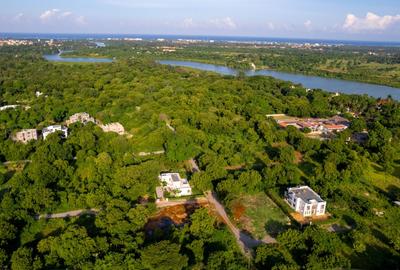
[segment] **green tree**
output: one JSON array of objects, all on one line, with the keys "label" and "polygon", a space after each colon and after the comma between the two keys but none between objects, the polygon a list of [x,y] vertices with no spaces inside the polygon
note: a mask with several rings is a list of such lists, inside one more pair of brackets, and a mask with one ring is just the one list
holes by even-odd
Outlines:
[{"label": "green tree", "polygon": [[199,208],[201,209],[198,209],[192,214],[190,218],[191,222],[189,229],[191,234],[196,237],[206,239],[210,237],[214,233],[216,220],[214,216],[210,214],[208,209],[204,208]]},{"label": "green tree", "polygon": [[169,241],[162,241],[157,243],[150,245],[146,247],[140,251],[141,256],[140,259],[141,265],[143,269],[156,270],[178,270],[183,269],[188,266],[188,258],[184,255],[179,254],[180,246],[176,244]]}]

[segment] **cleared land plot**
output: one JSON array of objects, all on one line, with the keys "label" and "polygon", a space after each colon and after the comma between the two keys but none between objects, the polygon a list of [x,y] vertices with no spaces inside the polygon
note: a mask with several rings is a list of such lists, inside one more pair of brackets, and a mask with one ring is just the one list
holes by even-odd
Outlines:
[{"label": "cleared land plot", "polygon": [[151,233],[158,229],[168,229],[171,225],[178,226],[184,225],[185,223],[189,222],[190,215],[194,213],[198,209],[204,207],[209,209],[210,214],[217,216],[214,208],[209,204],[207,200],[202,200],[198,203],[188,204],[180,204],[166,207],[159,209],[155,215],[149,219],[145,227],[146,233]]},{"label": "cleared land plot", "polygon": [[251,234],[254,238],[263,239],[269,235],[274,236],[280,232],[284,231],[290,223],[289,219],[275,203],[264,193],[260,193],[256,195],[243,195],[231,202],[230,207],[232,217],[233,215],[233,220],[239,228]]}]

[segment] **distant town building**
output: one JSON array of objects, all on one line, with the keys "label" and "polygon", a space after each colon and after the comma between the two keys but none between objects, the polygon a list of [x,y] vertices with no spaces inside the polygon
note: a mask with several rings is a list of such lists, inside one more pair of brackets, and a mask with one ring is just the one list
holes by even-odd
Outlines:
[{"label": "distant town building", "polygon": [[96,122],[95,118],[91,117],[88,113],[84,112],[80,113],[77,113],[71,116],[70,117],[66,122],[67,126],[68,126],[75,123],[80,122],[84,124],[86,124],[90,122],[95,123],[97,123]]},{"label": "distant town building", "polygon": [[189,184],[188,180],[180,177],[179,173],[164,173],[159,176],[160,181],[165,184],[165,185],[164,189],[169,192],[173,194],[177,197],[182,196],[187,196],[192,194],[192,190]]},{"label": "distant town building", "polygon": [[341,132],[347,129],[350,125],[350,121],[340,116],[334,116],[330,118],[326,119],[320,118],[301,118],[287,117],[280,115],[272,115],[271,117],[275,119],[280,127],[285,128],[292,126],[300,130],[309,129],[313,133],[320,134],[324,134],[336,132]]},{"label": "distant town building", "polygon": [[320,216],[325,214],[326,206],[326,202],[314,191],[310,187],[306,186],[299,186],[301,187],[289,188],[285,194],[285,197],[290,206],[297,212],[301,214],[305,217]]},{"label": "distant town building", "polygon": [[100,125],[100,128],[105,132],[114,132],[120,134],[118,135],[122,135],[125,134],[125,130],[123,126],[120,123],[116,122],[117,123],[112,123],[104,125]]},{"label": "distant town building", "polygon": [[27,143],[32,140],[37,140],[38,138],[36,129],[24,129],[20,131],[15,133],[12,137],[12,140],[18,142]]},{"label": "distant town building", "polygon": [[53,133],[60,131],[62,134],[62,138],[67,138],[68,136],[68,128],[65,127],[60,125],[52,125],[54,126],[49,126],[43,129],[42,132],[43,137],[45,140],[47,136]]}]

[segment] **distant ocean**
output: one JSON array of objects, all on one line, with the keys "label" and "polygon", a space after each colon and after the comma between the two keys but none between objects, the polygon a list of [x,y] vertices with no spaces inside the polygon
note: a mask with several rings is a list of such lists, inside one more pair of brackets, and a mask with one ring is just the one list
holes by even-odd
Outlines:
[{"label": "distant ocean", "polygon": [[109,38],[119,39],[128,38],[140,38],[144,40],[158,40],[156,39],[175,40],[181,39],[206,41],[225,42],[268,43],[274,42],[279,43],[304,44],[307,43],[313,44],[336,45],[365,46],[400,47],[400,42],[361,41],[339,40],[309,39],[285,38],[244,37],[226,36],[204,36],[172,35],[154,35],[132,34],[79,34],[35,33],[0,33],[0,38],[25,39],[45,39],[68,40],[105,40]]}]

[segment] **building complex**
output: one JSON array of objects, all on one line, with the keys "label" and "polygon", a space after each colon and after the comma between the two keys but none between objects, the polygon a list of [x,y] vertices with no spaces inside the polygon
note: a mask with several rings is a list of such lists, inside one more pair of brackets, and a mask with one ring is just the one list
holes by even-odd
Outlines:
[{"label": "building complex", "polygon": [[290,117],[283,115],[271,115],[271,117],[275,119],[279,126],[283,128],[287,128],[288,126],[292,126],[300,130],[310,129],[311,133],[320,134],[326,134],[336,132],[340,132],[346,130],[350,125],[350,121],[340,116],[334,116],[330,118],[324,119],[326,118],[298,118]]}]

